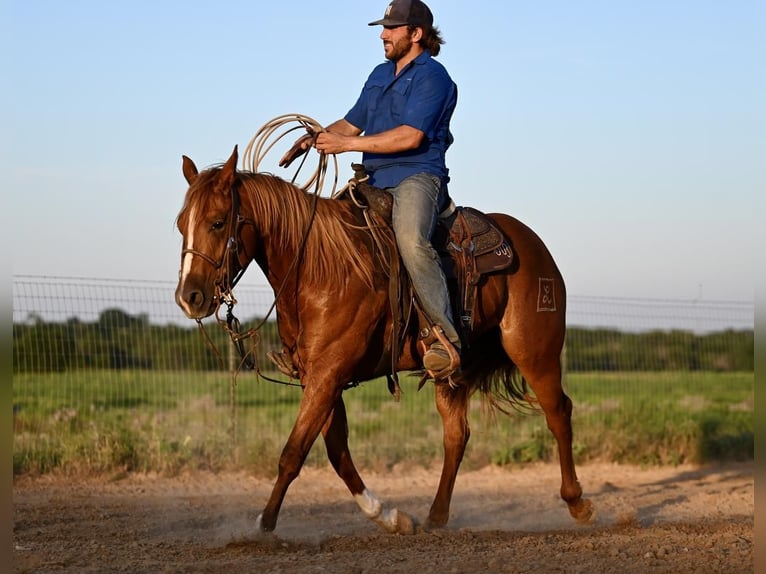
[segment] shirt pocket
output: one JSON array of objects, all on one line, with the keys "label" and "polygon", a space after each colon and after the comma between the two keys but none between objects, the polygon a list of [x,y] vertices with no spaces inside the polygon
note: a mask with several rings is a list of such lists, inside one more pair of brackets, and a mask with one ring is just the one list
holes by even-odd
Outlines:
[{"label": "shirt pocket", "polygon": [[411,83],[411,78],[402,78],[401,80],[396,82],[391,88],[390,101],[390,110],[392,117],[398,120],[402,120],[405,116]]},{"label": "shirt pocket", "polygon": [[365,88],[368,110],[373,113],[374,113],[380,108],[383,95],[384,95],[385,83],[381,81],[371,81],[366,84]]}]

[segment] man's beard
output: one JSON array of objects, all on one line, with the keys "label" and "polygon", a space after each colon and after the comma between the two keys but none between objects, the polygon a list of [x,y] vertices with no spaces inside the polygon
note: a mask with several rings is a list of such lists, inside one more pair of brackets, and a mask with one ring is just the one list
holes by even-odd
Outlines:
[{"label": "man's beard", "polygon": [[403,37],[391,45],[391,52],[386,56],[389,61],[396,62],[409,53],[413,43],[410,37]]}]

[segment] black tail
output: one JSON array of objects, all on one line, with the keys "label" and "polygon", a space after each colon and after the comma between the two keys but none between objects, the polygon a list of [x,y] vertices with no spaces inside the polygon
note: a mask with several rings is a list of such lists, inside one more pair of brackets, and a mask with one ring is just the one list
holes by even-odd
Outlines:
[{"label": "black tail", "polygon": [[459,379],[482,393],[492,407],[506,414],[510,414],[512,410],[527,413],[536,410],[535,398],[530,393],[526,381],[502,347],[499,328],[494,328],[484,334],[464,352],[462,372]]}]

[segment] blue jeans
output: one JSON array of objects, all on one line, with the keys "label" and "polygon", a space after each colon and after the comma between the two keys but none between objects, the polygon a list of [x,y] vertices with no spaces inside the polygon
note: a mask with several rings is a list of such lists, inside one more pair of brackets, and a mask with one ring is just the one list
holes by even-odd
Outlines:
[{"label": "blue jeans", "polygon": [[405,267],[410,275],[414,289],[426,313],[434,323],[442,327],[448,340],[460,348],[459,337],[452,320],[452,312],[445,275],[442,269],[439,256],[431,243],[431,238],[435,229],[440,206],[445,194],[439,177],[425,173],[420,173],[406,178],[397,187],[387,188],[393,197],[392,223],[400,253]]}]

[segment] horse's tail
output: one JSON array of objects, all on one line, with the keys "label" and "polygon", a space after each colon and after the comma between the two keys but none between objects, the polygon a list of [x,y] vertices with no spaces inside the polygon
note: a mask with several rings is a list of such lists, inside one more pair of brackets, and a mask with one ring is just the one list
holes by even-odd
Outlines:
[{"label": "horse's tail", "polygon": [[529,412],[537,409],[535,398],[531,395],[526,381],[516,366],[502,348],[499,328],[488,331],[472,344],[460,378],[480,392],[492,408],[496,409],[508,415],[513,411]]}]

